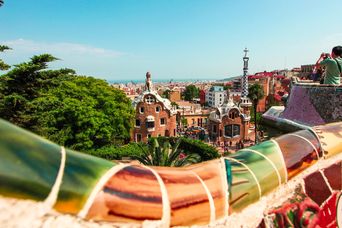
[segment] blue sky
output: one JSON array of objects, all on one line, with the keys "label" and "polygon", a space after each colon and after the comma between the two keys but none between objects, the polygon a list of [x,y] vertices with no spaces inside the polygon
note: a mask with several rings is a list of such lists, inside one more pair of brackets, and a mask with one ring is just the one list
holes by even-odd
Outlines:
[{"label": "blue sky", "polygon": [[22,0],[5,0],[4,6],[0,8],[0,43],[10,45],[14,50],[0,54],[0,58],[11,64],[27,61],[33,54],[50,53],[61,59],[50,66],[54,68],[67,67],[75,69],[79,74],[89,75],[109,80],[144,79],[145,71],[151,71],[153,79],[218,79],[242,74],[242,64],[243,49],[247,46],[250,50],[250,73],[267,70],[290,68],[315,62],[321,52],[329,52],[334,45],[342,45],[341,16],[342,1],[338,0],[321,1],[315,0],[247,0],[243,1],[221,0],[100,0],[96,1],[76,0],[36,0],[32,1]]}]

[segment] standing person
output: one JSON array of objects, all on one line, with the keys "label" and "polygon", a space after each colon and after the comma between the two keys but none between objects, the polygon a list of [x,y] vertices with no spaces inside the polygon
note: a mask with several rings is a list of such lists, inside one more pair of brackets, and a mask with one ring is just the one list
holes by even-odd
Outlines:
[{"label": "standing person", "polygon": [[321,67],[325,67],[325,73],[324,84],[329,84],[338,85],[340,84],[340,80],[342,64],[342,46],[337,46],[332,49],[332,51],[331,55],[330,55],[326,53],[322,53],[320,57],[316,63],[317,68]]}]

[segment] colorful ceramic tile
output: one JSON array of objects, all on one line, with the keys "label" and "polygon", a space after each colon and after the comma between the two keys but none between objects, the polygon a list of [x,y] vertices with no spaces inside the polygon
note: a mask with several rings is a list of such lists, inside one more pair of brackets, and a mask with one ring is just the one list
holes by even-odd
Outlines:
[{"label": "colorful ceramic tile", "polygon": [[163,211],[162,210],[162,195],[160,186],[155,175],[148,169],[141,166],[129,166],[120,170],[112,176],[97,194],[91,207],[86,217],[93,220],[100,220],[122,222],[126,222],[141,223],[145,220],[161,220]]},{"label": "colorful ceramic tile", "polygon": [[[230,194],[229,195],[229,207],[231,213],[238,212],[250,204],[255,202],[259,200],[261,196],[261,190],[258,181],[255,176],[248,167],[242,163],[238,161],[234,160],[229,160],[231,165],[232,175],[232,182],[231,189],[229,189]],[[224,159],[229,159],[228,157]]]},{"label": "colorful ceramic tile", "polygon": [[215,208],[215,219],[221,218],[228,214],[228,199],[228,188],[227,190],[228,185],[224,182],[228,181],[224,179],[225,177],[221,175],[225,173],[220,160],[213,160],[209,161],[190,166],[188,169],[197,174],[200,179],[204,182],[210,193],[213,199]]},{"label": "colorful ceramic tile", "polygon": [[[278,171],[273,163],[270,159],[266,159],[267,157],[262,156],[262,154],[249,151],[251,150],[246,149],[235,154],[231,156],[228,159],[232,158],[245,164],[251,171],[256,177],[260,186],[261,190],[261,195],[264,195],[272,190],[277,187],[281,185],[281,179]],[[234,182],[235,174],[233,169],[233,180]]]},{"label": "colorful ceramic tile", "polygon": [[268,227],[317,227],[317,223],[319,218],[320,207],[308,197],[303,192],[301,187],[299,186],[295,191],[291,198],[284,202],[281,203],[283,204],[279,207],[269,211],[267,217],[265,218],[267,226]]},{"label": "colorful ceramic tile", "polygon": [[44,200],[49,194],[53,185],[54,185],[60,165],[61,159],[61,147],[60,147],[29,132],[19,128],[7,122],[0,120],[0,130],[1,134],[0,139],[0,194],[5,196],[19,198],[25,198],[40,201]]},{"label": "colorful ceramic tile", "polygon": [[62,182],[58,196],[57,201],[54,207],[58,211],[76,214],[82,209],[90,194],[95,186],[99,180],[109,169],[116,164],[106,160],[69,150],[67,150],[65,168],[63,177]]},{"label": "colorful ceramic tile", "polygon": [[328,181],[330,185],[333,190],[342,190],[342,162],[340,162],[335,164],[334,164],[324,170],[324,174]]},{"label": "colorful ceramic tile", "polygon": [[304,178],[305,186],[305,191],[308,196],[319,205],[320,205],[331,196],[331,192],[328,186],[321,173],[320,172],[316,172],[311,174]]},{"label": "colorful ceramic tile", "polygon": [[153,167],[157,172],[163,180],[166,187],[171,209],[171,226],[183,226],[199,224],[208,224],[210,221],[211,211],[209,199],[206,191],[198,177],[191,171],[185,169],[165,167]]},{"label": "colorful ceramic tile", "polygon": [[337,215],[338,213],[342,213],[342,211],[337,211],[337,201],[338,199],[341,194],[340,192],[334,192],[329,198],[321,207],[318,217],[317,227],[337,227]]},{"label": "colorful ceramic tile", "polygon": [[266,141],[264,142],[259,144],[245,149],[245,150],[256,151],[267,157],[268,160],[273,163],[275,167],[276,167],[281,178],[281,183],[285,183],[287,180],[287,169],[286,169],[282,153],[279,151],[279,147],[272,141]]},{"label": "colorful ceramic tile", "polygon": [[299,137],[294,134],[287,134],[275,139],[279,146],[283,154],[284,159],[288,172],[288,179],[294,176],[318,160],[319,153],[318,148],[314,147],[312,143],[308,142],[308,140],[301,137]]},{"label": "colorful ceramic tile", "polygon": [[325,157],[330,157],[337,154],[342,152],[342,126],[341,122],[337,122],[339,123],[334,123],[328,124],[321,126],[314,127],[314,130],[318,136],[320,140],[322,147],[323,148]]}]

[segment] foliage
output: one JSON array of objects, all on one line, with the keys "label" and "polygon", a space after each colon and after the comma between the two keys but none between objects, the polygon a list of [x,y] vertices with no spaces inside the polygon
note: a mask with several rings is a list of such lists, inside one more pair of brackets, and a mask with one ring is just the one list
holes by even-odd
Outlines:
[{"label": "foliage", "polygon": [[225,85],[223,86],[224,90],[227,90],[232,89],[232,86],[230,85]]},{"label": "foliage", "polygon": [[172,146],[168,140],[163,142],[162,147],[156,138],[153,138],[148,146],[147,150],[142,147],[142,151],[143,151],[142,155],[136,157],[141,163],[145,165],[158,166],[172,166],[176,167],[185,166],[200,162],[202,158],[198,154],[194,153],[188,154],[186,155],[182,154],[182,150],[180,150],[179,146],[181,142],[179,138]]},{"label": "foliage", "polygon": [[191,101],[195,98],[198,98],[199,96],[199,89],[194,85],[190,85],[186,86],[185,90],[183,96],[184,94],[184,100]]},{"label": "foliage", "polygon": [[176,102],[175,102],[171,102],[171,106],[177,108],[178,110],[179,106]]},{"label": "foliage", "polygon": [[252,84],[248,89],[248,98],[252,101],[253,107],[254,116],[255,130],[255,143],[257,143],[257,127],[258,123],[257,116],[257,107],[259,100],[263,98],[264,96],[264,94],[262,86],[259,84]]},{"label": "foliage", "polygon": [[182,138],[181,141],[180,147],[186,154],[191,153],[196,153],[200,155],[203,162],[204,161],[211,160],[217,158],[221,157],[220,156],[216,148],[212,147],[212,146],[205,143],[199,140],[195,140],[187,138]]},{"label": "foliage", "polygon": [[133,142],[126,145],[120,146],[115,146],[113,145],[107,146],[97,149],[86,151],[86,153],[109,160],[120,160],[126,157],[135,158],[141,155],[143,151],[143,149],[147,150],[147,145],[143,143],[133,143]]},{"label": "foliage", "polygon": [[257,105],[260,99],[262,99],[264,96],[264,94],[262,86],[259,84],[255,84],[251,85],[248,89],[248,98],[252,101],[253,105]]},{"label": "foliage", "polygon": [[0,0],[0,7],[4,4],[4,0]]},{"label": "foliage", "polygon": [[[256,122],[258,125],[261,121],[262,115],[262,113],[257,112],[256,115]],[[255,113],[254,109],[251,109],[251,111],[250,115],[254,117]],[[255,123],[255,119],[253,118],[251,121],[251,123]]]},{"label": "foliage", "polygon": [[47,64],[58,59],[48,54],[31,57],[31,61],[19,64],[6,74],[0,77],[0,116],[5,119],[21,127],[23,127],[47,138],[59,144],[78,150],[87,150],[91,148],[97,148],[112,144],[117,137],[129,138],[134,114],[130,101],[123,92],[110,87],[105,81],[85,76],[77,76],[72,69],[47,70]]},{"label": "foliage", "polygon": [[164,98],[170,99],[170,92],[172,92],[168,89],[164,91],[162,95],[163,99]]},{"label": "foliage", "polygon": [[[7,70],[11,67],[9,65],[5,63],[1,58],[0,61],[0,70]],[[4,45],[0,45],[0,52],[4,52],[5,50],[9,50],[12,48],[8,48],[10,47]],[[0,6],[2,5],[1,2],[1,0],[0,1]]]},{"label": "foliage", "polygon": [[183,118],[182,116],[181,121],[182,126],[187,126],[188,124],[188,122],[186,118],[184,116]]},{"label": "foliage", "polygon": [[[171,137],[158,137],[158,142],[161,144],[165,144],[163,143],[168,142],[172,145],[174,145],[179,139],[180,141],[179,149],[181,149],[183,153],[188,154],[195,153],[200,155],[202,161],[205,161],[214,159],[220,157],[219,153],[218,153],[217,149],[199,140],[196,140],[183,137],[179,138]],[[151,143],[151,139],[149,143]]]},{"label": "foliage", "polygon": [[276,100],[273,95],[269,95],[271,96],[268,96],[268,104],[267,102],[266,110],[267,110],[273,106],[279,106],[283,105],[283,102],[279,101]]}]

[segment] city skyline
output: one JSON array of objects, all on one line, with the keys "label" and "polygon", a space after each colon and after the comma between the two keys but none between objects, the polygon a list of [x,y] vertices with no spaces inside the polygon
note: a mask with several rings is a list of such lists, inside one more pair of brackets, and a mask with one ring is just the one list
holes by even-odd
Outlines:
[{"label": "city skyline", "polygon": [[108,80],[142,80],[146,71],[151,71],[153,79],[165,80],[172,79],[177,80],[186,78],[193,79],[220,79],[242,75],[242,65],[243,50],[246,46],[249,50],[250,66],[249,73],[296,67],[302,64],[313,64],[321,52],[328,52],[342,40],[342,33],[336,31],[339,14],[339,0],[334,0],[322,6],[320,1],[283,1],[272,2],[265,0],[256,2],[250,1],[237,2],[227,1],[182,1],[178,0],[172,1],[139,1],[135,0],[90,2],[80,0],[64,1],[53,1],[41,0],[33,2],[6,1],[0,12],[3,33],[0,37],[0,43],[10,46],[13,50],[2,53],[1,58],[10,64],[17,64],[27,60],[35,54],[50,53],[61,59],[49,65],[53,68],[65,67],[75,69],[78,73]]}]

